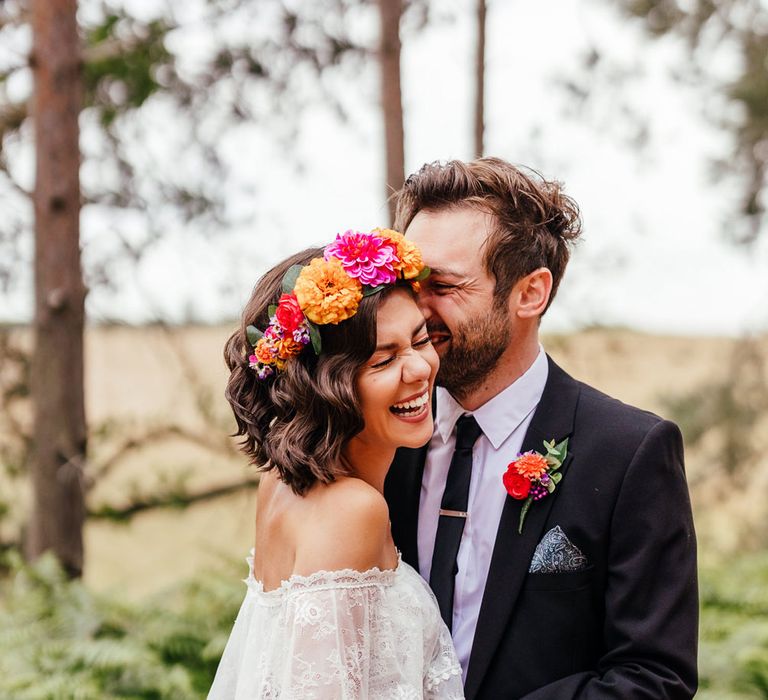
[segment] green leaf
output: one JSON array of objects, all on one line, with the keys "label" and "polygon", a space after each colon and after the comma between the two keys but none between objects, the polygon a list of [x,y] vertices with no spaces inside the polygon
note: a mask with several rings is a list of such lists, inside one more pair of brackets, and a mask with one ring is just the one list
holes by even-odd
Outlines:
[{"label": "green leaf", "polygon": [[270,318],[275,315],[278,306],[273,304],[268,307],[268,314]]},{"label": "green leaf", "polygon": [[554,492],[556,487],[556,483],[554,482],[553,478],[550,478],[546,483],[545,487],[550,494]]},{"label": "green leaf", "polygon": [[259,339],[263,338],[263,333],[253,325],[248,325],[246,331],[247,339],[250,345],[255,347]]},{"label": "green leaf", "polygon": [[304,266],[298,265],[294,265],[288,269],[283,278],[282,283],[282,289],[283,293],[289,294],[293,292],[296,282],[296,281]]},{"label": "green leaf", "polygon": [[557,464],[552,466],[552,471],[560,468],[565,460],[567,454],[568,438],[555,445],[553,440],[549,442],[545,441],[543,443],[547,451],[546,459],[551,464],[550,458],[557,460]]},{"label": "green leaf", "polygon": [[533,497],[529,496],[524,503],[520,515],[518,531],[518,534],[521,534],[525,518],[530,507],[533,501]]},{"label": "green leaf", "polygon": [[309,329],[309,333],[312,344],[315,354],[319,356],[321,354],[322,346],[321,337],[319,329],[317,325],[311,321],[307,320],[307,324]]},{"label": "green leaf", "polygon": [[363,297],[370,296],[379,292],[384,289],[388,285],[381,284],[374,287],[368,286],[363,286]]},{"label": "green leaf", "polygon": [[409,281],[414,282],[418,282],[422,281],[428,277],[431,273],[431,269],[429,267],[425,266],[419,274],[414,278]]},{"label": "green leaf", "polygon": [[554,484],[558,484],[562,479],[563,477],[562,473],[557,472],[555,473],[550,474],[550,479]]}]

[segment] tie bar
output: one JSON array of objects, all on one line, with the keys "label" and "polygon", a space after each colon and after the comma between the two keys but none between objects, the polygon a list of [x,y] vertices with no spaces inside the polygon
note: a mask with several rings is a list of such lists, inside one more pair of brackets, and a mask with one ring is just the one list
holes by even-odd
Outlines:
[{"label": "tie bar", "polygon": [[468,512],[455,510],[443,509],[441,508],[439,511],[439,515],[443,515],[451,517],[468,518]]}]

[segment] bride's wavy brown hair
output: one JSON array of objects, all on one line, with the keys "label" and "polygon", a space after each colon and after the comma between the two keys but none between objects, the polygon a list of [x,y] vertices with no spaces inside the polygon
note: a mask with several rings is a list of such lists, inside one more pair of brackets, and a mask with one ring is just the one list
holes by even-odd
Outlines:
[{"label": "bride's wavy brown hair", "polygon": [[362,299],[354,316],[340,323],[319,326],[322,342],[322,353],[318,358],[309,346],[299,355],[286,362],[284,369],[271,379],[260,380],[247,361],[252,349],[245,334],[248,324],[264,330],[269,322],[268,306],[278,303],[283,276],[292,265],[307,265],[312,259],[323,256],[323,248],[309,248],[288,258],[267,272],[257,283],[243,312],[240,327],[226,340],[224,357],[231,373],[224,393],[233,410],[237,426],[234,436],[242,436],[240,448],[261,471],[276,470],[279,478],[301,496],[316,482],[329,483],[339,476],[351,473],[342,458],[342,451],[347,442],[364,428],[364,424],[355,383],[358,370],[373,354],[376,344],[376,323],[378,307],[394,287]]}]

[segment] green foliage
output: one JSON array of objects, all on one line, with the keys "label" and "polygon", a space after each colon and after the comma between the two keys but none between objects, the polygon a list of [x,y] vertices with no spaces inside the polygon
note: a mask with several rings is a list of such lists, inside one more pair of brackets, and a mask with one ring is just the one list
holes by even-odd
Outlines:
[{"label": "green foliage", "polygon": [[[734,238],[743,242],[753,242],[761,233],[768,197],[768,149],[765,145],[768,139],[768,33],[765,28],[768,17],[768,5],[761,0],[693,0],[683,3],[676,0],[618,0],[619,7],[628,14],[640,20],[650,35],[656,37],[679,35],[690,46],[693,78],[698,83],[710,81],[730,105],[733,118],[726,125],[733,133],[734,157],[719,165],[721,170],[737,172],[742,177],[744,185],[741,212],[746,222],[746,230],[735,233]],[[714,51],[724,45],[738,61],[737,70],[724,73]]]},{"label": "green foliage", "polygon": [[108,700],[115,698],[190,700],[204,698],[209,688],[243,594],[242,585],[235,570],[226,581],[205,579],[181,586],[162,597],[139,606],[92,594],[79,582],[69,582],[53,558],[45,557],[33,566],[22,566],[17,558],[11,562],[12,575],[0,585],[0,697],[18,700]]},{"label": "green foliage", "polygon": [[[304,107],[321,102],[344,114],[347,100],[330,90],[323,79],[325,72],[355,70],[374,55],[370,46],[353,39],[360,10],[374,16],[376,5],[370,0],[317,0],[294,8],[279,0],[206,0],[188,3],[126,3],[115,0],[90,0],[79,3],[77,16],[82,40],[84,98],[81,119],[83,241],[98,235],[99,245],[90,245],[84,259],[84,277],[92,295],[89,313],[93,315],[99,293],[124,285],[125,265],[136,265],[179,228],[207,240],[255,218],[256,210],[234,212],[227,204],[239,190],[246,201],[252,198],[250,177],[238,177],[238,162],[223,144],[223,135],[247,125],[256,126],[291,151]],[[18,164],[26,162],[30,141],[31,90],[30,69],[31,32],[27,0],[0,0],[0,44],[7,49],[0,56],[0,196],[6,204],[0,223],[0,289],[18,287],[28,280],[33,218],[29,178]],[[108,319],[114,307],[108,304],[94,313]],[[425,0],[412,0],[408,5],[418,10]],[[97,228],[89,234],[92,219]]]},{"label": "green foliage", "polygon": [[[118,596],[93,595],[79,582],[69,581],[52,558],[43,558],[33,566],[23,566],[17,557],[10,557],[11,576],[0,582],[0,697],[18,700],[108,700],[129,698],[137,700],[195,700],[205,698],[244,593],[241,565],[224,566],[223,571],[179,586],[158,597],[137,605],[122,602]],[[701,571],[700,700],[744,700],[768,698],[768,552],[710,565]]]},{"label": "green foliage", "polygon": [[[138,26],[126,16],[109,14],[102,23],[86,31],[86,46],[91,47],[105,46],[105,42],[121,42],[121,50],[117,52],[94,51],[90,60],[84,63],[84,79],[86,94],[86,104],[100,109],[102,123],[106,128],[123,110],[141,107],[150,96],[163,87],[156,77],[164,71],[172,70],[173,58],[165,47],[164,38],[172,28],[166,20],[157,20]],[[126,27],[131,29],[131,40],[125,41]]]},{"label": "green foliage", "polygon": [[720,700],[756,698],[768,698],[768,554],[764,552],[756,555],[734,559],[706,568],[701,572],[700,681],[701,689],[697,697],[703,700]]}]

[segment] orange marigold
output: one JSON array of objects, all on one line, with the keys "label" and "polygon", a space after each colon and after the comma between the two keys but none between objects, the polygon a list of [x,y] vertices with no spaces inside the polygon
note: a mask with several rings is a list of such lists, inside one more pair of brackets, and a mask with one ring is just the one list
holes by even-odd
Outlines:
[{"label": "orange marigold", "polygon": [[354,315],[362,296],[362,288],[359,281],[350,277],[345,271],[340,261],[335,258],[323,259],[317,258],[302,269],[296,281],[294,292],[301,308],[307,318],[317,324],[338,323]]},{"label": "orange marigold", "polygon": [[396,246],[396,255],[400,261],[399,265],[394,266],[397,272],[401,272],[404,279],[413,279],[421,272],[424,267],[421,251],[414,243],[406,239],[404,235],[391,229],[374,229],[375,232],[382,236],[390,239]]},{"label": "orange marigold", "polygon": [[254,354],[259,361],[265,364],[270,364],[274,363],[274,358],[268,343],[264,338],[260,338],[254,348]]},{"label": "orange marigold", "polygon": [[516,471],[521,475],[531,479],[538,479],[546,472],[549,467],[548,463],[542,455],[532,452],[526,452],[514,461]]},{"label": "orange marigold", "polygon": [[279,358],[285,360],[292,356],[300,354],[304,348],[304,344],[296,341],[291,337],[286,337],[277,341],[275,344]]}]

